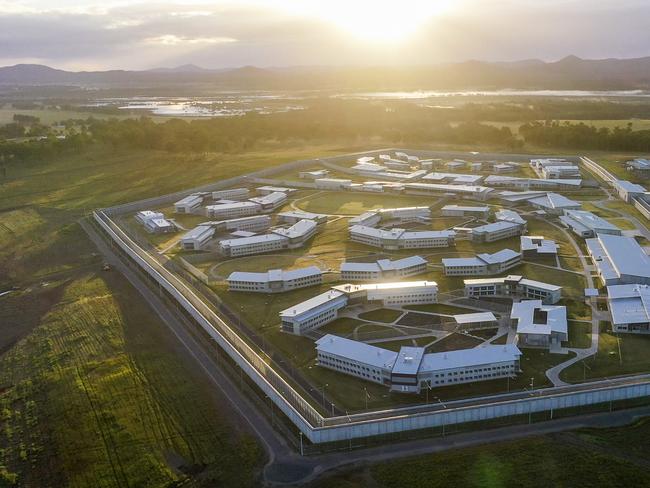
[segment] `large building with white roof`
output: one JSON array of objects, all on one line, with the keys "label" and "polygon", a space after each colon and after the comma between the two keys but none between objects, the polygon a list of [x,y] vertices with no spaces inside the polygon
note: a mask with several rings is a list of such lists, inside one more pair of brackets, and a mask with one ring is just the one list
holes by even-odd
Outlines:
[{"label": "large building with white roof", "polygon": [[309,179],[313,180],[317,179],[324,178],[329,174],[329,170],[323,169],[318,169],[320,170],[316,170],[299,172],[299,178],[304,179]]},{"label": "large building with white roof", "polygon": [[632,198],[641,196],[647,193],[647,190],[642,186],[638,184],[633,183],[629,181],[621,180],[616,180],[612,183],[614,188],[617,192],[620,198],[629,203],[632,199]]},{"label": "large building with white roof", "polygon": [[427,261],[423,258],[419,256],[412,256],[393,261],[389,259],[381,259],[375,262],[364,263],[360,262],[345,262],[341,264],[340,271],[342,280],[347,281],[365,281],[403,278],[420,274],[427,272]]},{"label": "large building with white roof", "polygon": [[612,330],[616,332],[627,333],[647,334],[650,333],[650,286],[637,284],[628,284],[624,285],[615,285],[607,287],[609,309],[612,317]]},{"label": "large building with white roof", "polygon": [[468,229],[472,241],[477,242],[491,242],[512,237],[521,235],[524,231],[524,226],[514,222],[502,221],[495,222]]},{"label": "large building with white roof", "polygon": [[443,172],[433,172],[422,177],[422,180],[429,182],[433,181],[437,183],[460,185],[475,185],[481,182],[484,176],[473,174],[445,173]]},{"label": "large building with white roof", "polygon": [[289,211],[283,212],[277,214],[278,222],[283,223],[294,224],[301,220],[311,220],[319,224],[324,223],[328,220],[328,215],[324,214],[320,214],[308,212],[301,210],[293,210]]},{"label": "large building with white roof", "polygon": [[650,258],[634,238],[604,234],[598,234],[595,238],[587,239],[586,243],[589,255],[596,267],[599,276],[605,286],[637,283],[650,285]]},{"label": "large building with white roof", "polygon": [[144,225],[147,220],[152,219],[164,219],[165,217],[163,213],[149,210],[144,210],[136,213],[135,216],[135,220],[140,223]]},{"label": "large building with white roof", "polygon": [[555,305],[544,305],[541,300],[525,300],[513,303],[511,314],[512,325],[516,328],[517,345],[521,347],[548,348],[568,340],[568,325],[566,313],[566,307]]},{"label": "large building with white roof", "polygon": [[490,197],[494,189],[484,186],[471,185],[453,184],[423,183],[404,183],[405,192],[408,194],[445,196],[443,195],[454,195],[479,200],[484,200]]},{"label": "large building with white roof", "polygon": [[336,319],[340,310],[349,304],[372,303],[379,304],[383,306],[396,306],[433,303],[437,302],[438,288],[436,282],[422,281],[414,281],[412,282],[401,282],[362,284],[357,285],[349,284],[335,286],[330,290],[286,309],[280,312],[282,330],[296,335],[301,335],[318,328]]},{"label": "large building with white roof", "polygon": [[349,219],[348,224],[349,226],[360,225],[360,226],[373,227],[380,223],[382,217],[380,213],[376,211],[370,211],[362,214],[356,217]]},{"label": "large building with white roof", "polygon": [[504,249],[493,254],[483,253],[471,258],[443,258],[442,262],[445,276],[490,275],[499,274],[520,264],[521,262],[521,253],[508,249]]},{"label": "large building with white roof", "polygon": [[226,280],[229,287],[229,291],[252,292],[259,293],[280,293],[302,288],[318,285],[322,283],[322,271],[316,266],[284,271],[280,269],[269,270],[265,273],[245,272],[241,272],[237,271],[230,274]]},{"label": "large building with white roof", "polygon": [[271,223],[271,217],[267,215],[258,215],[254,216],[219,221],[212,223],[218,231],[240,231],[257,232],[265,230],[269,228]]},{"label": "large building with white roof", "polygon": [[219,219],[231,219],[253,215],[260,213],[262,211],[262,207],[257,203],[250,201],[241,201],[243,202],[226,203],[222,204],[208,205],[205,208],[206,216],[210,218]]},{"label": "large building with white roof", "polygon": [[358,225],[354,225],[349,228],[350,240],[386,250],[447,247],[454,245],[455,231],[406,231],[405,229],[395,228],[388,230],[377,229],[372,227]]},{"label": "large building with white roof", "polygon": [[560,221],[575,234],[583,238],[588,238],[593,237],[597,234],[602,234],[621,235],[622,232],[620,228],[604,219],[588,211],[580,210],[565,210],[564,215],[559,217]]},{"label": "large building with white roof", "polygon": [[283,193],[288,194],[296,192],[297,190],[296,188],[284,187],[274,186],[268,185],[266,186],[259,187],[255,189],[259,194],[265,196],[274,193]]},{"label": "large building with white roof", "polygon": [[497,188],[509,188],[525,190],[563,189],[579,189],[582,184],[582,179],[576,178],[559,179],[545,178],[531,178],[496,175],[490,175],[484,179],[484,184]]},{"label": "large building with white roof", "polygon": [[262,212],[271,212],[276,209],[283,205],[287,200],[287,194],[283,192],[278,191],[274,191],[265,195],[257,197],[250,198],[249,201],[259,205]]},{"label": "large building with white roof", "polygon": [[203,201],[203,197],[199,195],[190,195],[174,203],[175,213],[183,213],[188,214],[193,212],[199,209]]},{"label": "large building with white roof", "polygon": [[501,297],[517,299],[524,299],[541,300],[545,304],[556,304],[561,298],[562,287],[533,280],[528,279],[518,275],[509,275],[504,277],[479,279],[470,279],[464,280],[464,286],[465,296],[470,298],[497,297]]},{"label": "large building with white roof", "polygon": [[546,239],[542,236],[520,236],[520,248],[523,258],[532,259],[539,257],[552,256],[556,256],[558,251],[558,245],[552,240]]},{"label": "large building with white roof", "polygon": [[212,199],[215,200],[225,199],[230,200],[237,200],[244,199],[248,198],[250,192],[248,188],[232,188],[234,189],[221,190],[212,192]]},{"label": "large building with white roof", "polygon": [[496,221],[501,221],[512,222],[521,225],[525,230],[527,227],[527,221],[523,218],[516,212],[512,210],[508,209],[502,209],[494,213]]},{"label": "large building with white roof", "polygon": [[319,366],[389,387],[391,391],[402,393],[419,393],[422,388],[431,388],[511,377],[520,372],[519,360],[521,353],[515,345],[485,345],[470,349],[433,353],[426,353],[424,348],[403,346],[398,353],[375,346],[329,334],[316,341],[317,361]]},{"label": "large building with white roof", "polygon": [[303,246],[307,240],[311,238],[317,232],[317,223],[312,220],[302,219],[288,228],[276,228],[272,230],[273,233],[286,238],[288,242],[287,243],[288,248],[295,248]]},{"label": "large building with white roof", "polygon": [[403,207],[399,208],[386,208],[378,210],[379,214],[381,215],[382,219],[397,220],[402,223],[418,221],[422,218],[426,218],[430,216],[431,212],[429,207]]},{"label": "large building with white roof", "polygon": [[549,179],[577,178],[581,176],[579,167],[575,165],[560,165],[556,166],[547,166],[542,168],[539,174],[542,178]]},{"label": "large building with white roof", "polygon": [[528,202],[534,207],[543,210],[549,214],[558,215],[562,215],[567,210],[575,210],[580,208],[581,204],[559,194],[550,192],[545,194],[547,195],[531,198]]},{"label": "large building with white roof", "polygon": [[144,227],[146,231],[150,233],[155,234],[174,232],[176,228],[174,224],[168,220],[164,218],[149,218],[144,223]]},{"label": "large building with white roof", "polygon": [[463,206],[452,204],[454,205],[446,205],[442,207],[441,212],[443,216],[462,216],[460,217],[468,216],[486,219],[488,217],[490,209],[488,206]]},{"label": "large building with white roof", "polygon": [[206,225],[199,225],[182,236],[180,240],[180,245],[183,250],[199,250],[203,249],[215,234],[215,230],[212,226]]},{"label": "large building with white roof", "polygon": [[351,188],[352,181],[348,179],[324,178],[319,178],[314,180],[315,186],[317,189],[330,190],[346,190]]},{"label": "large building with white roof", "polygon": [[288,248],[288,239],[283,236],[272,233],[256,236],[223,240],[219,242],[219,252],[225,256],[233,257],[260,254],[284,250]]}]

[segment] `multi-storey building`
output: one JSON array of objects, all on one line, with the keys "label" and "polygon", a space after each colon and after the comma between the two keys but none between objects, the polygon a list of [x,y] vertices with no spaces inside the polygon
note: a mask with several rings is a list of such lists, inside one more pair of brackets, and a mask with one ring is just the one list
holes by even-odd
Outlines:
[{"label": "multi-storey building", "polygon": [[373,263],[347,262],[342,263],[340,269],[341,275],[341,279],[347,281],[363,281],[402,278],[424,273],[427,271],[427,261],[423,258],[419,256],[413,256],[393,261],[386,259],[382,259]]},{"label": "multi-storey building", "polygon": [[561,298],[562,287],[524,278],[518,275],[509,275],[505,277],[480,279],[470,279],[464,280],[464,284],[465,296],[471,298],[496,297],[503,297],[517,299],[532,299],[541,300],[545,304],[556,304]]},{"label": "multi-storey building", "polygon": [[442,261],[445,275],[450,276],[489,275],[499,274],[520,264],[521,262],[521,253],[508,249],[504,249],[493,254],[482,253],[472,258],[443,258]]},{"label": "multi-storey building", "polygon": [[266,273],[244,272],[237,271],[230,274],[226,280],[230,291],[252,292],[259,293],[280,293],[297,289],[318,285],[322,283],[322,272],[316,265],[304,268],[284,271],[280,269],[270,270]]}]

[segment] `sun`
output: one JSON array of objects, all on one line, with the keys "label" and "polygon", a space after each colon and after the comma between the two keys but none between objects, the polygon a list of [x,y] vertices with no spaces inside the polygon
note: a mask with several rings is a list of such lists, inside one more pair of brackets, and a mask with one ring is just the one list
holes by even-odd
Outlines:
[{"label": "sun", "polygon": [[270,0],[274,4],[295,15],[300,15],[320,19],[330,23],[359,39],[371,42],[390,43],[406,39],[413,35],[424,24],[447,9],[452,2],[448,0],[298,0]]}]

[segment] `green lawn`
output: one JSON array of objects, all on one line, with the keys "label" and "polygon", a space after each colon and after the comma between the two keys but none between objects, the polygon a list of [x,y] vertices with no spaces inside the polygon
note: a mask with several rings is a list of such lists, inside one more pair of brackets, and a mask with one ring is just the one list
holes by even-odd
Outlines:
[{"label": "green lawn", "polygon": [[398,319],[403,313],[402,311],[389,309],[378,309],[371,311],[362,313],[358,315],[359,318],[371,321],[391,323]]},{"label": "green lawn", "polygon": [[459,333],[453,333],[435,343],[428,348],[428,352],[443,352],[462,349],[467,349],[475,347],[482,343],[483,341],[474,337]]},{"label": "green lawn", "polygon": [[589,348],[591,345],[591,323],[569,321],[568,326],[569,341],[567,346],[573,348]]},{"label": "green lawn", "polygon": [[599,378],[650,371],[650,356],[648,352],[650,348],[650,336],[646,335],[626,334],[616,334],[606,331],[610,323],[601,323],[601,331],[599,337],[598,353],[593,357],[588,358],[575,364],[564,370],[561,374],[562,379],[569,382],[579,382],[586,378]]},{"label": "green lawn", "polygon": [[[390,207],[430,206],[438,199],[433,197],[419,196],[412,196],[369,194],[367,195],[355,193],[335,192],[322,192],[312,197],[299,201],[296,205],[303,210],[318,213],[352,215],[357,215],[375,209]],[[390,202],[388,206],[386,202]]]},{"label": "green lawn", "polygon": [[[492,443],[482,446],[458,449],[406,459],[390,460],[371,466],[357,467],[350,471],[336,474],[311,484],[311,488],[359,488],[371,486],[378,488],[399,488],[407,486],[413,488],[446,487],[452,485],[471,488],[488,487],[525,487],[534,488],[583,486],[588,487],[606,486],[615,487],[644,486],[650,485],[650,474],[642,461],[647,457],[648,427],[634,435],[646,449],[637,455],[643,460],[626,459],[626,453],[637,454],[633,446],[624,442],[625,434],[633,429],[582,430],[569,435],[573,438],[579,436],[577,442],[567,442],[565,437],[551,435],[506,442]],[[620,447],[622,452],[608,452],[609,445]]]}]

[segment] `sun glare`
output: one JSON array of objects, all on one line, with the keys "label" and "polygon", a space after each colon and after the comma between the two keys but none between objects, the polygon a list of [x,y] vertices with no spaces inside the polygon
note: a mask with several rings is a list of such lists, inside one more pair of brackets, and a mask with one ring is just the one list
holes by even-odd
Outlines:
[{"label": "sun glare", "polygon": [[448,0],[403,0],[399,1],[371,0],[272,0],[269,2],[295,15],[301,15],[321,19],[331,23],[360,39],[373,42],[393,42],[405,39],[412,35],[424,24],[447,9],[452,2]]}]

